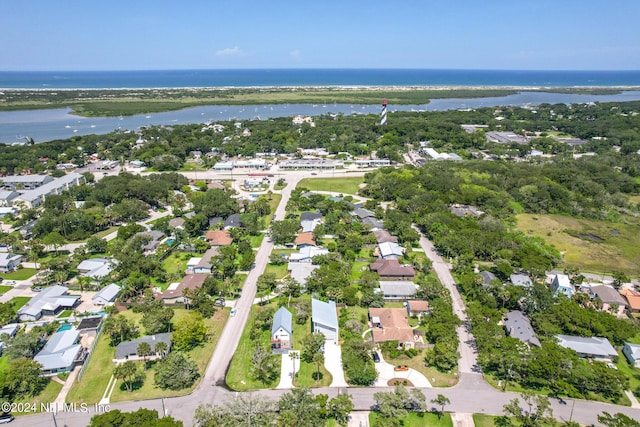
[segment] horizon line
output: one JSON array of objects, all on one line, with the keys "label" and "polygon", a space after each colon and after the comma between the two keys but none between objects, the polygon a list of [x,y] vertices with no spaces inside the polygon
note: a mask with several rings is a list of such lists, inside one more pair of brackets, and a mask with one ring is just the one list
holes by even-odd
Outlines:
[{"label": "horizon line", "polygon": [[241,68],[159,68],[137,69],[25,69],[10,69],[4,70],[0,69],[0,73],[40,73],[59,72],[63,73],[80,72],[151,72],[196,71],[270,71],[274,70],[283,71],[293,71],[316,70],[339,71],[355,70],[362,71],[469,71],[506,72],[640,72],[640,69],[544,69],[476,68],[452,68],[448,67],[442,68],[400,67],[395,68],[389,67],[250,67],[243,67]]}]

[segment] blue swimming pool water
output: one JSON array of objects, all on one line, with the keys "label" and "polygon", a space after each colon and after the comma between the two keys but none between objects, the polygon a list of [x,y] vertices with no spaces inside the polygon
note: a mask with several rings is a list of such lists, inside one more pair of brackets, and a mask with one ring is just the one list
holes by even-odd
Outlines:
[{"label": "blue swimming pool water", "polygon": [[57,332],[61,332],[63,331],[70,330],[72,328],[72,324],[67,324],[69,323],[65,324],[64,324],[58,328]]}]

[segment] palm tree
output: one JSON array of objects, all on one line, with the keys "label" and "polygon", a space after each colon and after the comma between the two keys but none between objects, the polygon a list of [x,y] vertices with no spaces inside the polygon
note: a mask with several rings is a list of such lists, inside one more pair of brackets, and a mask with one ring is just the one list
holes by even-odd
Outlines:
[{"label": "palm tree", "polygon": [[143,358],[144,364],[144,368],[146,371],[147,365],[147,357],[151,352],[151,347],[149,343],[147,342],[141,342],[137,347],[137,354],[138,356]]},{"label": "palm tree", "polygon": [[299,352],[297,351],[290,351],[289,353],[289,357],[292,361],[293,366],[292,381],[294,381],[296,376],[296,360],[299,360],[300,356]]},{"label": "palm tree", "polygon": [[154,352],[162,358],[164,357],[168,349],[168,344],[163,341],[159,341],[155,343],[154,348]]},{"label": "palm tree", "polygon": [[313,362],[316,366],[316,381],[319,381],[321,373],[320,372],[320,367],[324,364],[325,360],[324,353],[320,352],[316,352],[313,356]]}]

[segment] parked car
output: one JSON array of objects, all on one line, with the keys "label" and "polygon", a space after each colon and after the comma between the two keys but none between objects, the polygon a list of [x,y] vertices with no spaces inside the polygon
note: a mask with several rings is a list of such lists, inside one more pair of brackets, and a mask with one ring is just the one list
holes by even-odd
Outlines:
[{"label": "parked car", "polygon": [[10,280],[8,281],[7,282],[6,280],[5,285],[12,286],[16,285],[16,281]]},{"label": "parked car", "polygon": [[33,290],[31,291],[38,292],[42,291],[42,287],[38,286],[35,286],[31,288]]},{"label": "parked car", "polygon": [[13,415],[12,415],[9,413],[5,413],[3,412],[0,416],[0,424],[4,424],[12,422],[14,419]]},{"label": "parked car", "polygon": [[406,365],[398,365],[394,367],[394,371],[408,371],[409,369],[410,368]]},{"label": "parked car", "polygon": [[373,352],[372,353],[372,357],[375,363],[379,363],[381,359],[380,358],[379,354],[375,351]]},{"label": "parked car", "polygon": [[223,298],[217,298],[214,303],[215,306],[220,306],[224,307],[225,305],[225,299]]}]

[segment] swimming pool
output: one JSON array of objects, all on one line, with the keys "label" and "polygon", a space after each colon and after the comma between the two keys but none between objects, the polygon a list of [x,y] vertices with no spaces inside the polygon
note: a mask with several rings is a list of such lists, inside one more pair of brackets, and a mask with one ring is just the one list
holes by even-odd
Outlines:
[{"label": "swimming pool", "polygon": [[72,324],[68,323],[62,325],[58,328],[57,332],[61,332],[63,331],[70,330],[72,328]]},{"label": "swimming pool", "polygon": [[171,246],[175,243],[175,240],[173,239],[167,239],[165,242],[166,245]]}]

